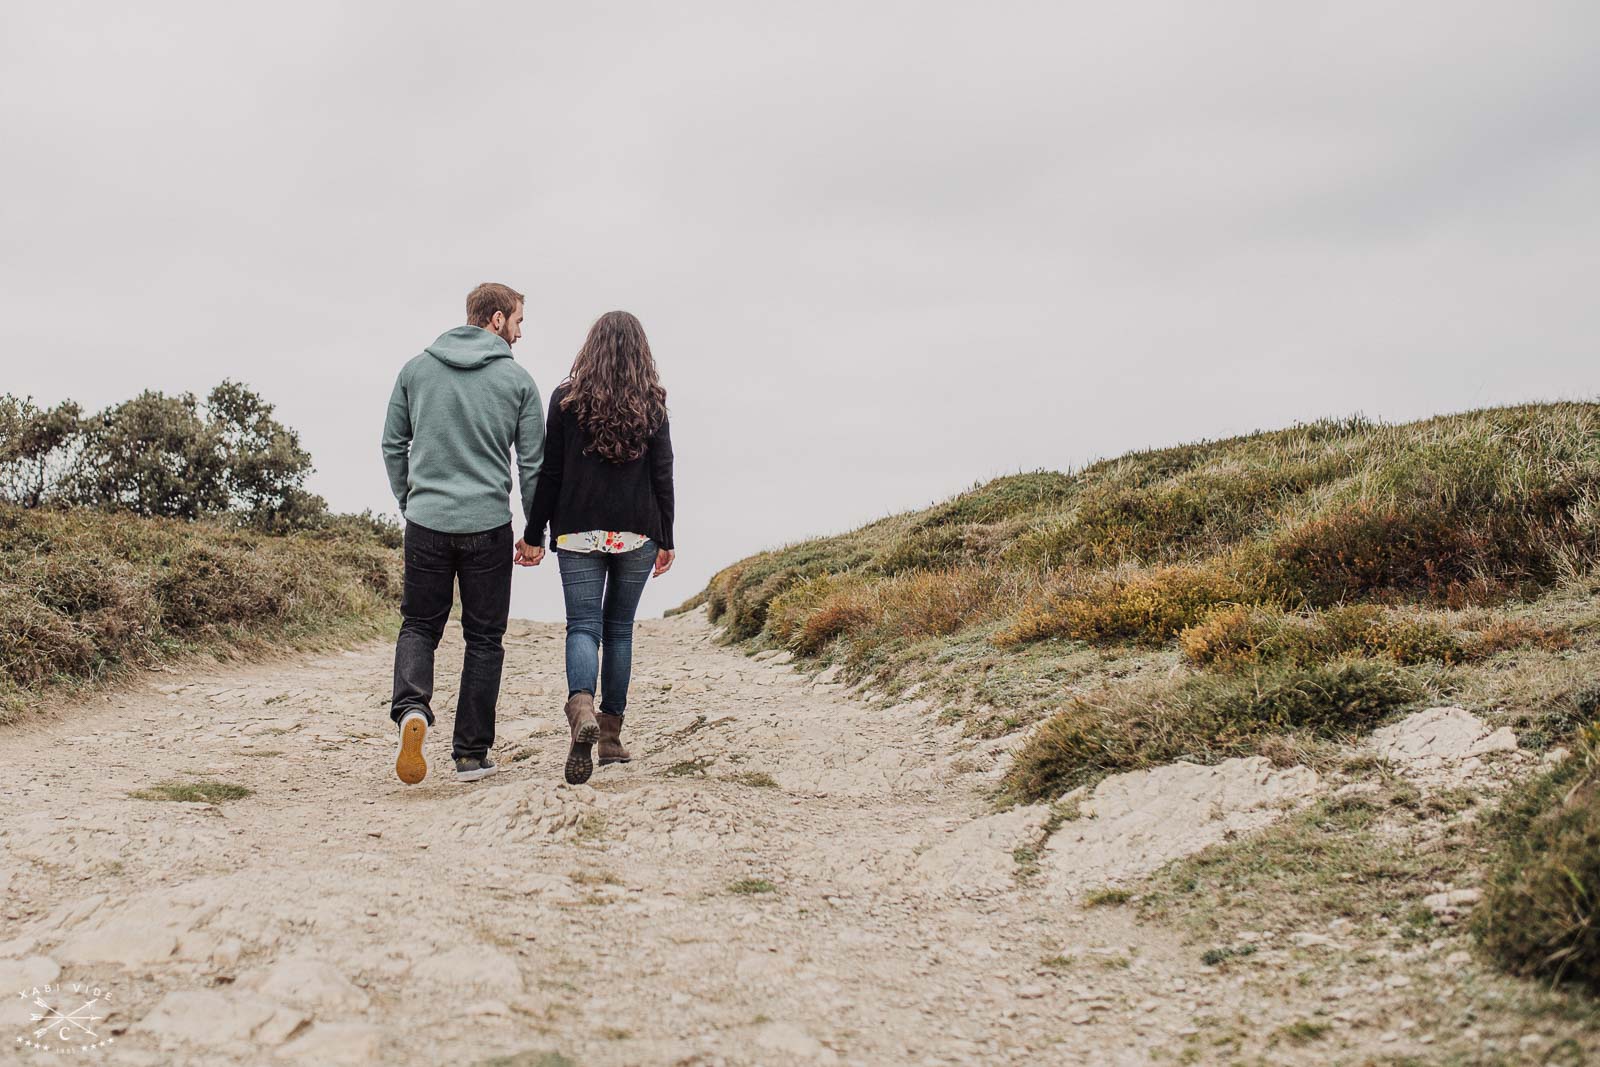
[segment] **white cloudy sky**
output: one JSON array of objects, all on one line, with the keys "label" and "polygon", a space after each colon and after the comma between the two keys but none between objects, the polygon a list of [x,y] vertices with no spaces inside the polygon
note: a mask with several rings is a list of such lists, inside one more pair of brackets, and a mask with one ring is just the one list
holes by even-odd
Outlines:
[{"label": "white cloudy sky", "polygon": [[[846,3],[701,3],[339,4],[94,3],[8,4],[0,18],[1,390],[100,406],[147,388],[203,391],[227,376],[256,386],[302,434],[318,465],[312,486],[340,509],[392,509],[377,448],[384,405],[397,367],[462,317],[461,298],[476,281],[502,280],[529,294],[528,326],[516,353],[548,393],[598,313],[621,306],[642,317],[669,389],[679,458],[679,566],[646,594],[647,614],[685,599],[717,568],[751,551],[933,501],[993,475],[1358,411],[1392,420],[1532,398],[1594,397],[1600,255],[1600,7],[1586,2]],[[559,615],[555,568],[517,574],[517,614]]]}]

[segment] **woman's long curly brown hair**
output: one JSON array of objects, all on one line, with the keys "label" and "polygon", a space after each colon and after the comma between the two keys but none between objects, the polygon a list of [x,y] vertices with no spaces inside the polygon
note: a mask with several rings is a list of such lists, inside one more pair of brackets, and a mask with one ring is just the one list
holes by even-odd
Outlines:
[{"label": "woman's long curly brown hair", "polygon": [[646,440],[659,429],[666,416],[666,392],[661,384],[646,335],[636,316],[624,311],[612,311],[601,316],[593,325],[570,370],[560,410],[571,414],[592,439],[585,451],[595,452],[608,461],[621,463],[636,460],[643,454]]}]

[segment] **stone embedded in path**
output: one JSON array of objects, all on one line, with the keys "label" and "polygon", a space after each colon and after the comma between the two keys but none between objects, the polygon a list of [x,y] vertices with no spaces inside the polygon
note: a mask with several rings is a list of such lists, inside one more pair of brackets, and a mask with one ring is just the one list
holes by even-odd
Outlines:
[{"label": "stone embedded in path", "polygon": [[1003,890],[1015,885],[1017,872],[1016,849],[1036,845],[1050,812],[1046,805],[1031,805],[974,820],[945,835],[917,858],[914,867],[917,876],[935,891]]},{"label": "stone embedded in path", "polygon": [[1449,762],[1461,762],[1493,752],[1517,751],[1517,737],[1508,727],[1492,730],[1478,717],[1461,707],[1436,707],[1415,713],[1396,723],[1373,732],[1370,743],[1382,759],[1423,769],[1440,767]]},{"label": "stone embedded in path", "polygon": [[470,986],[505,995],[517,994],[524,989],[521,975],[515,963],[508,957],[486,946],[471,946],[429,956],[415,964],[412,973],[414,977],[451,987]]},{"label": "stone embedded in path", "polygon": [[130,969],[166,960],[172,957],[178,946],[178,936],[171,928],[142,924],[128,920],[76,933],[57,949],[56,954],[63,963],[115,963]]},{"label": "stone embedded in path", "polygon": [[763,1049],[821,1063],[837,1063],[837,1055],[796,1025],[782,1022],[770,1022],[763,1025],[756,1035],[755,1044]]},{"label": "stone embedded in path", "polygon": [[20,989],[52,983],[60,973],[60,968],[54,960],[45,956],[33,956],[25,958],[0,960],[0,995],[11,995]]},{"label": "stone embedded in path", "polygon": [[1263,756],[1230,759],[1211,767],[1184,762],[1113,776],[1102,781],[1080,806],[1081,817],[1064,823],[1048,842],[1042,864],[1049,872],[1051,888],[1070,892],[1131,879],[1238,834],[1256,831],[1279,819],[1286,809],[1317,791],[1320,778],[1306,766],[1277,769]]},{"label": "stone embedded in path", "polygon": [[306,958],[284,960],[274,966],[259,987],[263,994],[278,1000],[323,1012],[351,1012],[364,1010],[370,1002],[368,994],[352,983],[334,966],[324,961]]},{"label": "stone embedded in path", "polygon": [[263,1027],[280,1011],[280,1006],[265,996],[247,992],[201,989],[171,991],[135,1025],[134,1030],[149,1033],[166,1048],[182,1042],[211,1047],[250,1042],[258,1029]]},{"label": "stone embedded in path", "polygon": [[24,958],[0,960],[0,1027],[10,1028],[30,1021],[30,1001],[19,997],[17,993],[54,982],[60,974],[60,968],[52,958],[41,956],[33,956]]},{"label": "stone embedded in path", "polygon": [[363,1023],[316,1023],[308,1030],[281,1048],[280,1055],[286,1058],[317,1065],[368,1064],[383,1062],[383,1031],[380,1027]]},{"label": "stone embedded in path", "polygon": [[1453,924],[1475,906],[1482,897],[1481,890],[1474,888],[1447,890],[1424,897],[1423,902],[1430,910],[1438,922],[1443,925]]}]

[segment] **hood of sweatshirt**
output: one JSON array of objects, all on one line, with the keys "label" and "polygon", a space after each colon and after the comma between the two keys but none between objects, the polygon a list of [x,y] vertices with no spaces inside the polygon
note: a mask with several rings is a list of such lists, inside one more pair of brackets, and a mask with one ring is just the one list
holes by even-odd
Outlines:
[{"label": "hood of sweatshirt", "polygon": [[489,330],[469,325],[462,325],[446,332],[424,350],[427,354],[452,367],[460,369],[478,369],[495,360],[512,357],[511,347],[503,338]]}]

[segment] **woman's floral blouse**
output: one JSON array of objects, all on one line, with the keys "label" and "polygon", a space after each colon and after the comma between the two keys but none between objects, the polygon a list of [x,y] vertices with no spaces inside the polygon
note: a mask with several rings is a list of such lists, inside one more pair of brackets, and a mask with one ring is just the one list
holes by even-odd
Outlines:
[{"label": "woman's floral blouse", "polygon": [[597,552],[612,553],[622,553],[637,550],[647,542],[648,538],[637,533],[594,530],[560,535],[555,540],[555,547],[561,550],[583,553]]}]

